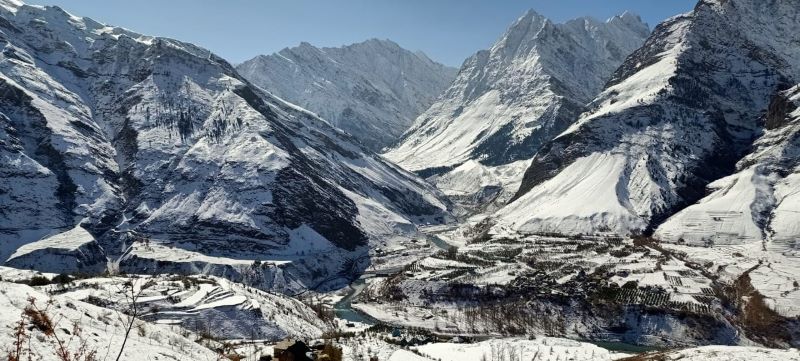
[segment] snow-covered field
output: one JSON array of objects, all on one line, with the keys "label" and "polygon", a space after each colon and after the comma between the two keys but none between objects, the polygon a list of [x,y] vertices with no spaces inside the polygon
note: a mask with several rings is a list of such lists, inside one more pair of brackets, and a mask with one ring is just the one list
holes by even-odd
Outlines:
[{"label": "snow-covered field", "polygon": [[617,359],[619,356],[597,346],[591,344],[556,338],[543,337],[532,340],[522,339],[506,339],[492,340],[471,344],[460,344],[440,343],[421,346],[416,350],[428,360],[458,361],[543,360],[566,360],[585,361],[596,360],[600,361]]},{"label": "snow-covered field", "polygon": [[752,286],[760,293],[766,297],[767,304],[774,310],[785,317],[797,317],[800,313],[800,255],[795,251],[786,249],[783,244],[767,243],[758,241],[741,244],[706,247],[695,247],[671,244],[664,244],[665,248],[686,254],[686,259],[695,263],[705,265],[709,270],[724,280],[731,282],[743,273],[749,270]]},{"label": "snow-covered field", "polygon": [[298,300],[282,295],[262,291],[220,278],[208,276],[188,276],[165,275],[159,276],[96,278],[76,281],[66,286],[49,286],[45,289],[56,291],[67,297],[122,310],[129,305],[122,288],[125,282],[130,282],[134,285],[138,304],[145,313],[140,317],[152,323],[178,326],[196,333],[205,332],[219,339],[229,340],[238,339],[251,339],[277,341],[286,337],[317,338],[331,326],[318,317],[313,310]]},{"label": "snow-covered field", "polygon": [[[127,319],[126,316],[109,309],[82,302],[67,295],[57,295],[51,296],[40,290],[24,285],[0,281],[0,344],[2,348],[0,352],[4,358],[12,351],[15,340],[14,328],[22,318],[23,311],[34,301],[37,307],[46,309],[52,323],[53,336],[48,336],[41,330],[35,327],[26,330],[30,336],[29,341],[23,339],[23,350],[30,349],[34,355],[38,355],[45,360],[55,360],[58,347],[56,338],[61,340],[69,350],[78,350],[83,344],[88,352],[96,350],[98,359],[115,358],[122,347]],[[147,323],[141,323],[130,335],[121,358],[123,360],[217,360],[217,355],[211,350],[198,344],[175,328],[170,326]],[[24,351],[21,359],[27,360],[28,351]]]},{"label": "snow-covered field", "polygon": [[[55,324],[55,335],[72,347],[85,343],[87,350],[97,350],[99,354],[114,353],[121,347],[130,304],[125,296],[132,285],[139,314],[122,358],[132,360],[166,359],[171,360],[215,360],[219,358],[218,348],[223,347],[229,355],[235,353],[253,361],[272,352],[272,344],[280,339],[291,337],[318,343],[323,332],[337,328],[351,333],[337,338],[333,343],[344,350],[344,360],[366,361],[375,356],[380,360],[404,361],[563,360],[617,360],[631,355],[613,352],[593,344],[555,337],[502,337],[466,344],[464,338],[454,338],[449,342],[426,341],[416,346],[400,346],[402,340],[428,338],[405,330],[399,338],[386,331],[372,331],[363,326],[348,329],[342,320],[323,321],[306,305],[295,299],[250,288],[220,278],[205,276],[136,276],[77,279],[69,283],[34,287],[7,281],[28,279],[37,273],[3,267],[0,272],[5,281],[0,281],[0,344],[13,345],[13,325],[20,320],[30,297],[35,298],[37,306],[47,310]],[[381,305],[365,303],[357,307],[392,324],[450,332],[461,332],[456,309],[439,310],[423,307],[398,307],[388,309]],[[709,346],[660,354],[644,355],[655,360],[800,360],[797,349],[775,350],[752,347]],[[31,327],[31,350],[47,359],[54,352],[57,340]],[[419,263],[436,268],[464,266],[459,262],[427,257]],[[367,280],[370,285],[381,283],[380,277]],[[674,265],[663,263],[663,270],[671,269]],[[80,327],[80,334],[75,333],[74,325]]]},{"label": "snow-covered field", "polygon": [[[55,336],[63,342],[68,340],[67,349],[78,350],[84,342],[87,351],[96,350],[101,359],[108,353],[114,353],[121,348],[130,313],[136,312],[136,318],[121,360],[219,360],[221,349],[224,354],[238,353],[250,361],[271,353],[271,344],[286,338],[312,340],[320,338],[324,333],[337,327],[332,319],[324,320],[304,302],[284,295],[269,293],[211,276],[181,276],[173,275],[151,276],[121,276],[74,279],[70,282],[33,287],[8,281],[22,282],[38,274],[2,267],[0,271],[4,281],[0,281],[0,343],[0,356],[10,351],[15,337],[13,327],[20,320],[30,298],[35,298],[37,307],[46,310],[54,324]],[[33,352],[49,361],[58,342],[55,338],[30,328]],[[80,338],[72,329],[76,326],[82,330]],[[49,278],[54,275],[39,274]]]},{"label": "snow-covered field", "polygon": [[[510,321],[499,321],[486,310],[485,304],[508,302],[519,307],[518,297],[540,307],[519,312],[530,312],[560,324],[555,329],[551,323],[517,320],[514,327],[547,334],[580,338],[616,340],[618,336],[635,343],[658,345],[681,345],[704,344],[711,338],[720,337],[713,342],[752,344],[747,335],[725,321],[703,326],[697,325],[730,313],[724,303],[723,290],[739,281],[746,274],[753,290],[763,296],[765,304],[780,317],[796,317],[800,306],[798,280],[799,257],[782,247],[760,242],[706,247],[659,243],[651,239],[627,239],[599,236],[563,237],[540,235],[525,235],[509,230],[475,237],[475,231],[447,230],[438,235],[459,246],[456,254],[441,252],[412,263],[403,272],[371,279],[353,307],[383,322],[455,335],[487,334],[508,332]],[[614,304],[629,310],[615,316],[605,315],[596,320],[592,308],[603,304]],[[613,336],[615,324],[610,318],[625,318],[622,335]],[[588,303],[585,310],[577,306],[559,306],[565,298]],[[650,309],[645,314],[655,318],[644,322],[639,309]],[[698,319],[686,323],[685,315]],[[706,331],[715,327],[720,328],[710,335]],[[511,314],[503,314],[502,319],[516,317]]]},{"label": "snow-covered field", "polygon": [[796,349],[783,350],[769,349],[753,347],[727,346],[706,346],[702,347],[692,348],[676,351],[647,355],[631,360],[632,361],[718,361],[722,360],[727,361],[795,361],[800,360],[800,351]]},{"label": "snow-covered field", "polygon": [[800,352],[796,349],[780,350],[751,347],[708,346],[669,352],[644,354],[637,358],[629,354],[611,352],[592,344],[557,338],[543,337],[531,340],[525,339],[497,339],[471,344],[441,343],[430,344],[406,350],[405,349],[394,351],[388,361],[511,361],[515,360],[552,361],[601,361],[605,360],[656,361],[671,361],[675,360],[690,361],[800,361]]}]

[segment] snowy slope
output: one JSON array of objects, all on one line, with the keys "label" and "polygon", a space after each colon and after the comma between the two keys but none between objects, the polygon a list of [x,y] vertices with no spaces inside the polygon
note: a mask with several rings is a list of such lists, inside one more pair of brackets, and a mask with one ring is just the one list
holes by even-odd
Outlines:
[{"label": "snowy slope", "polygon": [[13,253],[4,264],[24,269],[35,269],[39,271],[57,273],[66,270],[75,270],[79,269],[84,272],[101,272],[107,269],[107,258],[103,249],[88,231],[79,225],[72,229],[31,243],[24,244]]},{"label": "snowy slope", "polygon": [[390,356],[389,361],[473,361],[530,360],[581,360],[592,361],[596,360],[667,361],[673,360],[692,361],[711,361],[715,360],[738,361],[793,361],[800,360],[800,350],[782,350],[753,347],[723,346],[706,346],[675,351],[634,356],[610,352],[591,344],[564,339],[546,337],[533,340],[507,339],[498,339],[472,344],[458,344],[436,343],[418,347],[416,353],[404,350],[397,350]]},{"label": "snowy slope", "polygon": [[658,228],[656,234],[661,238],[674,241],[680,239],[693,243],[732,243],[757,241],[769,238],[778,241],[790,241],[800,236],[799,222],[800,218],[800,179],[797,175],[800,170],[800,85],[775,95],[764,120],[766,128],[764,134],[755,142],[753,151],[737,163],[737,173],[713,182],[708,187],[709,195],[673,216]]},{"label": "snowy slope", "polygon": [[[417,351],[426,357],[421,360],[457,360],[461,361],[504,360],[508,359],[525,360],[583,360],[587,361],[594,360],[613,360],[619,358],[619,356],[597,346],[590,344],[566,339],[547,337],[542,337],[531,340],[521,339],[497,339],[471,344],[456,344],[438,343],[421,346]],[[401,360],[401,358],[392,358],[391,360]]]},{"label": "snowy slope", "polygon": [[[436,183],[445,193],[460,192],[455,200],[474,211],[491,210],[506,202],[518,188],[523,172],[517,169],[522,161],[528,161],[542,144],[566,129],[575,120],[627,56],[642,44],[649,31],[637,16],[627,13],[602,22],[589,18],[580,18],[561,24],[556,24],[530,10],[515,22],[491,49],[481,51],[465,61],[455,81],[436,103],[418,118],[399,144],[384,155],[403,167],[426,177],[444,174]],[[498,179],[497,174],[509,174]],[[484,185],[476,189],[475,184]]]},{"label": "snowy slope", "polygon": [[[693,12],[671,18],[658,26],[643,47],[629,57],[580,120],[541,149],[526,172],[515,200],[496,216],[515,229],[528,232],[556,231],[567,234],[608,232],[624,234],[654,228],[676,211],[705,196],[705,186],[733,172],[736,164],[764,130],[762,119],[776,91],[795,84],[800,74],[800,50],[795,41],[800,25],[800,4],[797,0],[777,1],[732,0],[728,1],[701,1]],[[738,188],[725,203],[745,202],[748,196]],[[735,184],[730,178],[711,185],[724,190]],[[741,212],[744,205],[738,204],[724,211]],[[552,197],[548,192],[557,188],[559,198]],[[740,230],[753,236],[754,228]],[[740,232],[722,227],[719,232]]]},{"label": "snowy slope", "polygon": [[315,112],[339,128],[349,133],[370,149],[376,151],[395,143],[410,126],[413,120],[430,106],[436,98],[451,82],[456,74],[456,69],[444,66],[431,60],[422,52],[411,52],[388,40],[371,39],[366,41],[336,48],[317,48],[305,42],[294,48],[286,48],[275,54],[258,56],[237,66],[237,70],[248,80],[282,98]]},{"label": "snowy slope", "polygon": [[[0,39],[3,49],[0,59],[0,87],[5,95],[0,101],[0,233],[3,240],[0,257],[4,262],[24,245],[82,225],[112,259],[122,255],[143,264],[127,247],[142,242],[206,256],[232,258],[243,263],[269,259],[271,255],[292,261],[286,272],[299,268],[298,285],[310,286],[342,271],[356,271],[365,264],[343,266],[346,260],[365,259],[367,245],[391,234],[408,238],[416,233],[416,223],[442,221],[448,207],[433,187],[363,149],[354,140],[313,114],[262,91],[244,80],[228,63],[204,49],[174,40],[144,36],[74,16],[56,7],[29,6],[6,0],[0,8]],[[325,254],[332,259],[314,271],[300,264],[310,243],[291,241],[301,235],[333,246]]]},{"label": "snowy slope", "polygon": [[[67,350],[77,352],[85,340],[86,351],[97,351],[97,359],[114,359],[122,344],[128,319],[124,312],[131,312],[130,291],[133,287],[138,315],[120,360],[211,360],[228,359],[217,354],[227,344],[238,344],[237,352],[248,360],[259,360],[257,354],[272,350],[260,346],[289,337],[308,340],[318,338],[332,327],[331,321],[322,320],[312,308],[296,299],[247,287],[217,277],[165,275],[151,277],[134,275],[125,277],[103,277],[74,280],[70,283],[35,287],[9,282],[8,277],[0,282],[0,305],[4,311],[0,318],[0,353],[4,358],[13,350],[14,328],[33,298],[37,307],[47,313],[54,325],[55,335],[50,337],[27,321],[25,331],[30,337],[30,346],[35,356],[30,359],[55,360],[53,353],[58,347],[56,337],[63,341]],[[23,350],[27,349],[28,341],[24,339]],[[75,325],[80,329],[80,336],[75,331]],[[4,277],[10,275],[2,269]]]},{"label": "snowy slope", "polygon": [[634,358],[632,360],[651,361],[670,361],[674,360],[689,361],[712,361],[716,360],[737,361],[795,361],[800,360],[800,352],[796,349],[783,350],[752,347],[730,346],[703,346],[705,347],[689,348],[683,350],[645,355]]},{"label": "snowy slope", "polygon": [[[83,302],[64,295],[50,296],[39,290],[24,285],[0,281],[0,285],[3,291],[0,295],[0,306],[4,312],[0,313],[0,343],[4,346],[2,352],[4,357],[11,351],[15,340],[12,328],[22,319],[23,310],[30,304],[29,299],[34,299],[38,308],[45,309],[54,323],[55,337],[60,338],[70,352],[76,352],[85,341],[86,351],[97,351],[97,359],[110,356],[115,359],[122,346],[125,332],[124,318],[108,309]],[[121,360],[147,360],[151,359],[168,360],[216,360],[217,356],[215,352],[196,343],[170,327],[161,325],[148,324],[141,326],[141,332],[134,330],[128,339]],[[37,328],[32,327],[27,331],[30,335],[30,344],[25,343],[23,349],[29,346],[35,356],[31,359],[57,360],[58,343],[53,337],[47,337]],[[81,328],[80,334],[75,333],[73,322]],[[23,359],[27,359],[27,353],[23,353]]]},{"label": "snowy slope", "polygon": [[219,339],[225,340],[254,338],[260,340],[278,341],[287,337],[308,339],[320,337],[331,325],[320,319],[312,309],[298,300],[282,295],[264,292],[219,278],[206,276],[163,276],[142,276],[131,280],[124,277],[103,277],[76,281],[59,290],[62,297],[101,305],[112,310],[124,310],[128,307],[125,295],[119,292],[124,282],[132,282],[137,289],[138,303],[143,311],[142,320],[154,324],[181,327],[194,332],[207,332]]},{"label": "snowy slope", "polygon": [[428,178],[428,180],[444,193],[451,200],[463,206],[467,212],[493,210],[505,204],[513,194],[515,190],[519,188],[524,172],[530,164],[530,160],[522,160],[498,166],[487,166],[476,160],[470,160],[446,173]]},{"label": "snowy slope", "polygon": [[564,130],[577,117],[584,105],[592,99],[627,55],[639,47],[648,33],[648,28],[634,15],[628,13],[615,17],[604,23],[590,18],[579,18],[563,24],[556,24],[531,10],[517,20],[489,50],[480,51],[465,61],[454,83],[432,107],[419,117],[400,143],[385,155],[408,170],[419,171],[455,167],[469,160],[479,160],[484,164],[494,166],[528,158],[535,153],[539,145]]}]

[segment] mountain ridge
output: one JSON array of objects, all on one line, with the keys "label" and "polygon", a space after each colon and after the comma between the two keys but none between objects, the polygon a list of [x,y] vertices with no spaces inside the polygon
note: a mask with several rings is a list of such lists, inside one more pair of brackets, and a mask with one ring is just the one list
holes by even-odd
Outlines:
[{"label": "mountain ridge", "polygon": [[[791,34],[793,21],[799,15],[786,4],[771,2],[757,4],[748,0],[734,1],[701,1],[693,12],[671,18],[658,26],[643,47],[630,56],[614,75],[606,88],[590,105],[591,109],[567,130],[543,147],[533,160],[512,203],[499,216],[527,231],[556,228],[568,234],[604,229],[621,233],[651,231],[675,212],[695,202],[705,195],[705,185],[734,171],[735,163],[749,151],[749,147],[762,131],[757,120],[765,112],[771,97],[782,84],[791,86],[798,75],[796,51],[781,34]],[[581,214],[550,217],[541,212],[551,207],[566,209],[571,207],[556,200],[548,190],[573,171],[586,177],[584,182],[564,188],[560,196],[569,199],[571,194],[616,194],[615,198],[588,205]],[[613,174],[602,186],[586,188],[602,174]],[[608,166],[585,171],[580,168],[602,159]]]},{"label": "mountain ridge", "polygon": [[[448,204],[434,188],[365,149],[348,135],[312,113],[260,90],[241,77],[229,63],[203,48],[170,39],[145,36],[68,14],[59,8],[6,3],[0,9],[0,39],[5,44],[0,57],[0,86],[7,96],[0,103],[0,157],[2,161],[0,195],[4,208],[0,213],[4,243],[0,250],[1,260],[22,268],[50,262],[68,267],[63,272],[106,268],[108,263],[127,272],[200,271],[248,279],[252,284],[287,292],[314,286],[322,279],[341,274],[339,282],[369,263],[369,248],[399,238],[416,236],[418,224],[435,223],[448,217]],[[254,261],[274,257],[278,259],[255,271],[250,268]],[[53,239],[63,239],[65,248],[52,248]],[[32,244],[23,254],[15,253],[20,247]],[[89,232],[70,233],[79,226]],[[62,232],[71,234],[61,238],[50,237]],[[57,256],[76,261],[56,262]]]},{"label": "mountain ridge", "polygon": [[455,69],[437,63],[420,51],[412,52],[404,49],[392,41],[373,38],[365,41],[337,47],[316,47],[307,42],[301,42],[297,47],[285,48],[271,55],[260,55],[237,66],[238,70],[253,83],[279,96],[316,112],[353,136],[373,151],[378,151],[394,142],[407,129],[414,117],[427,108],[455,76]]},{"label": "mountain ridge", "polygon": [[[446,187],[453,187],[453,176],[449,173],[473,160],[488,168],[502,167],[529,159],[535,154],[539,146],[567,128],[585,110],[585,106],[602,87],[627,54],[636,50],[650,31],[638,16],[628,13],[613,17],[603,22],[587,17],[556,24],[530,9],[512,24],[490,49],[480,51],[466,60],[453,84],[426,112],[419,116],[410,130],[405,133],[400,143],[383,154],[390,160],[437,183],[435,176],[448,178]],[[491,177],[481,183],[492,184],[504,194],[496,198],[496,191],[487,189],[467,196],[471,204],[475,198],[500,204],[512,194],[518,181],[505,177]],[[469,185],[454,185],[465,190]],[[484,174],[498,173],[488,169]]]}]

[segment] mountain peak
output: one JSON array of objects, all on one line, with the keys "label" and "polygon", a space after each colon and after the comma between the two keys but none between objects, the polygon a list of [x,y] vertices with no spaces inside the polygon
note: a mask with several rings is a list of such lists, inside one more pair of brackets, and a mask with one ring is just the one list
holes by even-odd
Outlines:
[{"label": "mountain peak", "polygon": [[320,50],[320,49],[306,41],[302,41],[298,46],[290,49],[294,49],[307,50],[316,51]]},{"label": "mountain peak", "polygon": [[629,11],[626,11],[621,14],[613,17],[607,20],[607,24],[631,30],[636,32],[645,36],[649,35],[650,31],[650,26],[642,20],[639,15]]},{"label": "mountain peak", "polygon": [[[753,140],[764,132],[758,120],[769,106],[771,97],[785,84],[796,84],[800,78],[800,50],[793,42],[800,27],[800,0],[766,1],[744,0],[702,1],[690,15],[670,18],[659,25],[643,46],[631,54],[575,124],[542,147],[533,159],[515,199],[499,215],[519,230],[535,232],[557,225],[563,233],[578,233],[601,228],[624,234],[653,230],[682,207],[700,201],[709,188],[725,183],[722,179],[734,172],[737,161],[752,148]],[[675,231],[689,224],[711,225],[727,231],[714,237],[736,239],[743,234],[736,229],[750,216],[721,203],[710,203],[691,211],[669,234],[683,237]],[[598,199],[555,217],[552,211],[575,206],[570,201],[587,196]],[[727,212],[738,214],[728,223],[717,223],[713,216]],[[699,222],[696,209],[711,210],[708,222]],[[754,212],[755,224],[766,225],[767,221],[758,217],[771,212]],[[633,22],[635,17],[623,15],[611,22]],[[561,187],[577,178],[578,174],[583,181]],[[557,197],[547,192],[559,186]],[[701,238],[709,233],[696,233]]]},{"label": "mountain peak", "polygon": [[614,16],[606,21],[609,22],[607,23],[624,25],[633,28],[644,28],[649,30],[649,25],[643,21],[639,15],[635,13],[628,11],[624,11],[622,14]]},{"label": "mountain peak", "polygon": [[368,148],[377,151],[395,142],[417,116],[428,107],[455,76],[456,69],[443,66],[416,52],[408,51],[389,39],[370,38],[364,41],[338,47],[317,48],[306,42],[297,47],[283,50],[277,54],[257,57],[238,66],[239,72],[252,82],[280,97],[316,112],[336,126],[358,139]]},{"label": "mountain peak", "polygon": [[557,134],[578,117],[584,105],[599,92],[614,70],[624,61],[625,57],[641,45],[649,33],[586,18],[575,19],[564,23],[554,23],[532,9],[514,22],[490,50],[480,51],[465,61],[457,78],[436,104],[418,118],[414,125],[395,148],[386,153],[387,157],[406,168],[423,174],[447,172],[470,160],[478,160],[484,165],[499,167],[531,157],[545,138]]},{"label": "mountain peak", "polygon": [[546,22],[551,21],[546,17],[537,12],[533,9],[529,9],[510,26],[508,32],[512,31],[515,29],[525,28],[523,29],[539,28]]},{"label": "mountain peak", "polygon": [[529,22],[538,19],[545,19],[547,18],[543,15],[537,12],[535,9],[531,8],[526,11],[515,23],[519,23],[524,21],[528,21]]},{"label": "mountain peak", "polygon": [[324,50],[340,51],[343,49],[347,49],[354,52],[359,52],[364,54],[393,52],[402,51],[407,51],[394,41],[387,39],[370,38],[366,40],[338,47],[325,47]]},{"label": "mountain peak", "polygon": [[395,47],[399,48],[400,46],[395,42],[389,39],[370,38],[360,43],[355,43],[352,45],[365,44],[371,44],[383,46],[388,47]]},{"label": "mountain peak", "polygon": [[641,17],[637,14],[633,12],[627,10],[622,13],[622,14],[614,16],[609,21],[613,21],[618,19],[622,21],[629,22],[642,22],[642,21]]},{"label": "mountain peak", "polygon": [[492,47],[492,51],[498,53],[507,58],[515,57],[515,54],[529,50],[529,46],[522,46],[527,43],[531,46],[547,23],[551,21],[534,10],[530,9],[510,26],[499,41]]}]

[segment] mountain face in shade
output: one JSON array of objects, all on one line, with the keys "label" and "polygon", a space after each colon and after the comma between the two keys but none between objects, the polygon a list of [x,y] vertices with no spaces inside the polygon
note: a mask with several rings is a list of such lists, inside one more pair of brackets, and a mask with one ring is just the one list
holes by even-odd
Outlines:
[{"label": "mountain face in shade", "polygon": [[283,99],[297,104],[318,114],[357,139],[369,149],[376,151],[395,143],[409,127],[415,118],[430,106],[441,92],[447,88],[455,77],[456,69],[436,63],[420,52],[411,52],[388,40],[371,39],[363,42],[336,48],[318,48],[304,42],[297,47],[284,49],[275,54],[258,56],[239,65],[237,69],[246,79]]},{"label": "mountain face in shade", "polygon": [[707,195],[696,203],[682,210],[670,218],[656,230],[656,237],[673,241],[682,240],[691,244],[735,244],[769,239],[778,244],[793,244],[800,233],[798,218],[800,211],[800,84],[789,89],[778,93],[773,98],[763,119],[764,131],[754,144],[751,152],[737,162],[735,174],[716,180],[707,186]]},{"label": "mountain face in shade", "polygon": [[657,27],[644,46],[631,55],[577,123],[543,146],[533,159],[514,201],[497,214],[499,220],[517,230],[528,232],[554,231],[567,234],[607,232],[621,234],[651,231],[678,211],[689,206],[659,229],[659,236],[698,240],[710,234],[719,239],[763,237],[773,227],[784,229],[780,219],[792,200],[784,186],[791,188],[791,159],[793,117],[791,112],[794,96],[786,91],[800,80],[800,52],[796,35],[800,29],[799,1],[707,0],[699,3],[693,12],[671,18]]},{"label": "mountain face in shade", "polygon": [[[473,178],[483,174],[505,173],[506,168],[520,168],[512,163],[530,159],[541,146],[571,125],[585,109],[586,105],[600,92],[615,70],[629,54],[640,47],[650,30],[637,16],[627,13],[602,23],[588,17],[557,24],[530,10],[515,22],[489,50],[480,51],[465,61],[456,79],[439,100],[418,118],[399,144],[386,153],[386,157],[407,169],[427,177],[452,171],[461,174],[469,170]],[[517,189],[522,172],[514,180],[498,177],[485,178],[482,183],[491,184],[511,195]],[[453,175],[443,175],[447,180],[441,189],[467,189],[470,185],[452,185]],[[452,196],[464,195],[454,190]],[[469,192],[468,196],[476,197],[476,192]]]},{"label": "mountain face in shade", "polygon": [[[249,277],[249,282],[267,288],[294,289],[313,286],[324,278],[364,266],[367,245],[392,237],[413,237],[418,222],[437,222],[447,217],[447,206],[435,189],[359,146],[353,139],[314,114],[260,90],[241,77],[231,65],[203,48],[174,40],[145,36],[69,14],[57,7],[28,6],[13,0],[0,1],[0,161],[0,259],[19,267],[33,266],[49,257],[73,257],[73,267],[105,268],[106,263],[132,271],[178,270],[215,272]],[[250,270],[253,260],[281,259]]]}]

